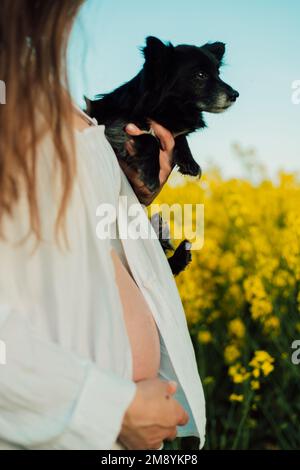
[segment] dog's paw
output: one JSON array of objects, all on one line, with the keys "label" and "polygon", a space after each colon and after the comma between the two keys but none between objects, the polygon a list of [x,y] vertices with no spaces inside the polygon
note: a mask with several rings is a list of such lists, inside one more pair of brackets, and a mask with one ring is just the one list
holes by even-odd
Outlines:
[{"label": "dog's paw", "polygon": [[188,240],[184,240],[179,244],[172,257],[168,258],[169,264],[174,275],[177,275],[185,269],[191,261],[192,260],[191,249],[191,244]]},{"label": "dog's paw", "polygon": [[200,178],[202,173],[200,165],[194,160],[189,160],[189,161],[184,164],[184,166],[182,163],[179,167],[179,171],[184,175],[188,175]]}]

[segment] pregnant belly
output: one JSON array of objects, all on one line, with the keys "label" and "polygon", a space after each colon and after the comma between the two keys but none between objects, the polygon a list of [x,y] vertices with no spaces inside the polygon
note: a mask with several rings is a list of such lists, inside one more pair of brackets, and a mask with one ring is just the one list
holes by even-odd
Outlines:
[{"label": "pregnant belly", "polygon": [[160,347],[159,336],[156,324],[148,305],[141,291],[121,261],[116,251],[113,248],[111,252],[115,268],[116,280],[119,290],[124,314],[124,318],[131,347],[133,366],[133,381],[138,381],[156,377],[158,373],[160,362]]}]

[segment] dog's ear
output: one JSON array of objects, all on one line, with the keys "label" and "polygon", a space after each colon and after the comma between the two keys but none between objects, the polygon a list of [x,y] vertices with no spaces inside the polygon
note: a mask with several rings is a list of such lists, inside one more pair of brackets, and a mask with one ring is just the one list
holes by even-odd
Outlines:
[{"label": "dog's ear", "polygon": [[224,43],[220,42],[216,42],[212,43],[208,43],[203,46],[206,49],[212,54],[215,56],[219,63],[220,62],[221,63],[225,53],[225,49],[226,47]]},{"label": "dog's ear", "polygon": [[165,61],[168,61],[172,55],[174,49],[173,45],[169,42],[166,44],[157,38],[149,35],[146,39],[146,46],[141,48],[145,59],[145,63],[153,67],[153,66],[157,65],[161,67],[165,64]]},{"label": "dog's ear", "polygon": [[149,35],[146,39],[146,46],[141,49],[144,55],[145,59],[144,68],[143,66],[144,74],[144,78],[146,86],[152,89],[160,86],[166,82],[169,72],[170,73],[173,56],[174,47],[169,41],[166,45],[159,39]]},{"label": "dog's ear", "polygon": [[154,60],[156,61],[162,56],[163,56],[167,47],[161,40],[157,38],[152,36],[148,36],[146,39],[146,46],[142,48],[143,53],[146,61],[150,61]]},{"label": "dog's ear", "polygon": [[145,60],[144,68],[146,81],[150,87],[156,86],[157,82],[163,84],[168,74],[170,68],[170,64],[172,60],[174,47],[169,41],[166,45],[159,39],[155,37],[150,36],[146,38],[146,46],[141,49],[143,53]]}]

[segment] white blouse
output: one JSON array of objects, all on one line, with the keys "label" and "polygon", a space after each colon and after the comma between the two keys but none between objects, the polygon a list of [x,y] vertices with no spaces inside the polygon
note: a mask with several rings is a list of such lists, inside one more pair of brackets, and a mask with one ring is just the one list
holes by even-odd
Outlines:
[{"label": "white blouse", "polygon": [[[94,126],[76,133],[77,175],[66,217],[66,228],[69,245],[67,250],[56,245],[53,230],[59,196],[59,181],[54,175],[52,142],[47,136],[39,146],[38,187],[43,240],[37,247],[32,237],[26,238],[29,226],[29,215],[25,198],[21,198],[12,218],[5,220],[6,241],[0,240],[0,347],[0,440],[0,449],[111,449],[118,436],[125,411],[134,397],[136,387],[132,380],[132,358],[110,252],[111,240],[97,238],[97,207],[103,203],[108,203],[119,209],[117,216],[118,229],[128,218],[128,208],[138,200],[119,164],[113,151],[104,134],[104,126]],[[123,239],[118,244],[118,251],[126,261],[154,316],[160,333],[161,351],[160,378],[178,381],[176,397],[190,414],[190,420],[186,426],[178,429],[178,436],[191,435],[199,436],[203,447],[205,430],[205,405],[202,387],[182,305],[170,268],[145,212],[142,210],[144,228],[152,233],[151,238]]]}]

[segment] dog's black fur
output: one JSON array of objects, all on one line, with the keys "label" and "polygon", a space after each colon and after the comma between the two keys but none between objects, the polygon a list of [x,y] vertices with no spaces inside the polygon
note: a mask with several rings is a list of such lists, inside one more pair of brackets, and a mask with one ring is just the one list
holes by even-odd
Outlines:
[{"label": "dog's black fur", "polygon": [[159,240],[162,248],[165,254],[171,251],[173,252],[172,256],[168,257],[168,261],[172,272],[175,276],[182,272],[188,265],[191,261],[192,258],[191,253],[191,243],[186,239],[182,241],[176,249],[175,248],[170,236],[170,231],[169,224],[163,220],[161,213],[156,213],[151,217],[150,221]]},{"label": "dog's black fur", "polygon": [[239,94],[220,79],[219,71],[225,51],[225,44],[218,42],[200,47],[188,45],[181,45],[174,47],[170,42],[166,45],[156,38],[148,37],[143,51],[145,60],[142,70],[131,80],[110,93],[103,95],[97,95],[99,99],[88,102],[89,114],[97,119],[99,124],[106,124],[105,133],[118,157],[124,160],[132,167],[139,171],[141,179],[150,190],[156,190],[159,186],[159,143],[153,135],[147,134],[130,138],[134,140],[136,153],[134,157],[128,155],[125,144],[129,137],[124,130],[125,125],[132,122],[142,129],[150,130],[149,119],[155,120],[175,134],[179,134],[175,140],[174,164],[177,164],[181,173],[196,176],[201,174],[200,168],[193,158],[186,139],[187,135],[194,131],[205,127],[203,112],[217,113],[222,112],[231,106]]},{"label": "dog's black fur", "polygon": [[[150,131],[150,119],[157,122],[169,130],[176,136],[173,157],[173,164],[178,166],[179,171],[183,174],[201,177],[201,171],[200,167],[191,154],[186,137],[190,133],[205,127],[203,112],[218,113],[223,112],[233,104],[239,95],[233,88],[221,80],[219,71],[225,51],[225,46],[221,41],[199,47],[188,45],[181,45],[174,47],[171,43],[165,44],[155,37],[148,37],[143,52],[145,60],[142,70],[131,80],[110,93],[98,96],[94,101],[87,100],[88,113],[97,119],[98,123],[105,125],[105,133],[113,148],[118,158],[123,160],[131,167],[139,171],[140,178],[151,191],[155,191],[159,186],[159,172],[160,168],[159,159],[160,144],[157,138],[149,133],[138,136],[128,136],[124,129],[129,122],[133,123],[143,130]],[[129,155],[126,149],[126,143],[129,139],[134,141],[135,155]]]}]

